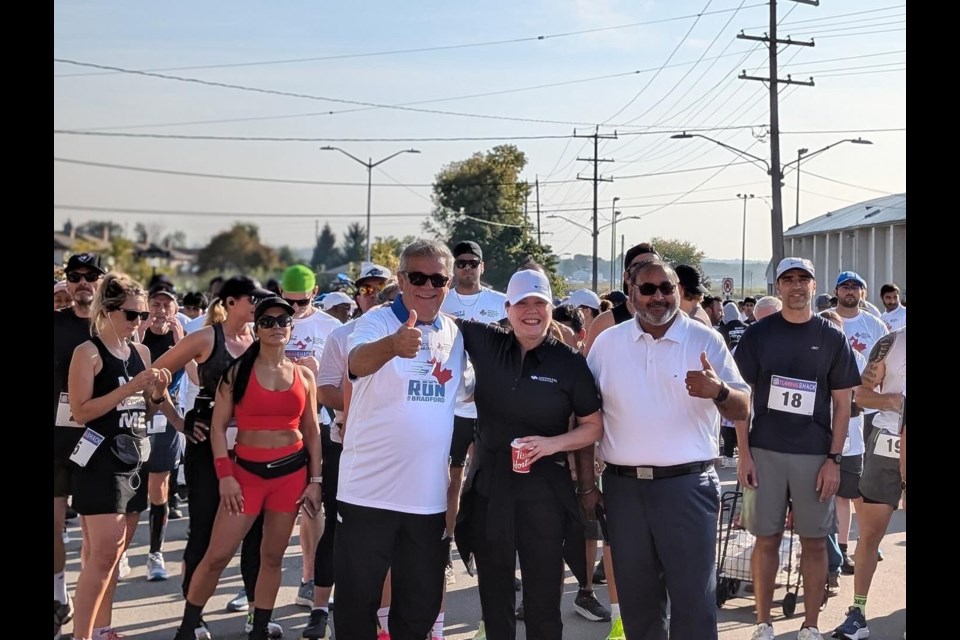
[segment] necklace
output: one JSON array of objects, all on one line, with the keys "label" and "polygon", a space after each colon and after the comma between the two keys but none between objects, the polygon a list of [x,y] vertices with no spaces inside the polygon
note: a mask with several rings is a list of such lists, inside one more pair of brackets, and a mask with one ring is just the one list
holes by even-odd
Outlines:
[{"label": "necklace", "polygon": [[467,297],[474,296],[475,298],[472,303],[468,304],[464,302],[463,297],[459,292],[454,289],[454,293],[455,293],[460,304],[464,307],[470,308],[477,305],[482,294],[483,290],[481,289],[478,293],[474,294],[467,294],[466,293]]}]

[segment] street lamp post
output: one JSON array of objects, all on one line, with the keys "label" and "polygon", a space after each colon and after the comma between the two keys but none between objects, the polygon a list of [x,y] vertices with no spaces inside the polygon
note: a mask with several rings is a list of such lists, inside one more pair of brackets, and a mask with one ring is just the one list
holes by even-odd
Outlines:
[{"label": "street lamp post", "polygon": [[374,163],[371,157],[367,162],[338,147],[328,146],[323,146],[320,150],[328,151],[333,150],[338,151],[366,167],[368,172],[367,197],[366,226],[366,261],[368,264],[371,260],[371,207],[372,185],[372,169],[377,166],[395,157],[404,153],[421,153],[416,149],[407,149],[399,151],[384,158]]},{"label": "street lamp post", "polygon": [[747,200],[755,197],[755,194],[742,194],[738,193],[737,197],[743,200],[742,252],[741,265],[741,288],[740,299],[743,300],[745,296],[745,238],[747,203]]},{"label": "street lamp post", "polygon": [[803,159],[809,159],[823,152],[840,144],[847,142],[864,145],[873,145],[872,141],[863,139],[859,137],[855,139],[844,139],[833,143],[813,152],[809,152],[807,148],[798,149],[798,155],[796,160],[784,165],[784,169],[795,164],[797,175],[795,224],[799,226],[800,190],[800,164]]},{"label": "street lamp post", "polygon": [[[616,210],[613,222],[597,227],[596,230],[581,224],[564,216],[558,215],[551,215],[545,216],[549,219],[561,219],[587,232],[592,236],[594,253],[593,256],[594,265],[596,265],[597,255],[597,240],[599,233],[615,224],[616,217],[620,212]],[[638,219],[642,216],[629,216],[621,219],[624,221],[634,219]],[[594,289],[598,288],[594,285]],[[596,269],[593,273],[596,274]]]},{"label": "street lamp post", "polygon": [[613,287],[615,274],[616,252],[616,226],[617,216],[621,213],[614,208],[616,204],[620,199],[619,195],[613,198],[611,206],[612,214],[611,250],[610,281],[611,288]]}]

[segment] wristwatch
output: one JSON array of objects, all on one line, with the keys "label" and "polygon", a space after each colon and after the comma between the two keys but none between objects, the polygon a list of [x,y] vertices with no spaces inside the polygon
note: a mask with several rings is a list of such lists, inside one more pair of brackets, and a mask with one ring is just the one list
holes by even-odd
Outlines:
[{"label": "wristwatch", "polygon": [[832,461],[839,465],[842,463],[842,453],[838,452],[839,453],[832,453],[832,452],[828,454],[827,459]]},{"label": "wristwatch", "polygon": [[714,400],[717,403],[721,403],[725,401],[728,397],[730,393],[730,388],[725,382],[721,381],[721,388],[718,394]]},{"label": "wristwatch", "polygon": [[323,480],[321,476],[312,476],[310,477],[309,478],[309,483],[313,483],[322,484]]}]

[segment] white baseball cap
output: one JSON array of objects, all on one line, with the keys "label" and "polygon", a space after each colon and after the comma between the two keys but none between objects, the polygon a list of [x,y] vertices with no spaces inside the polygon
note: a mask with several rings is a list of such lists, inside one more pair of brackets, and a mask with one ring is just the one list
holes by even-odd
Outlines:
[{"label": "white baseball cap", "polygon": [[531,270],[523,270],[514,273],[509,282],[506,293],[508,304],[515,305],[525,298],[533,296],[544,300],[553,305],[553,300],[549,282],[544,274],[539,271]]},{"label": "white baseball cap", "polygon": [[393,276],[392,272],[387,268],[376,264],[371,264],[362,270],[355,282],[359,283],[361,281],[368,278],[381,278],[387,280]]},{"label": "white baseball cap", "polygon": [[816,278],[815,273],[814,266],[810,260],[804,258],[794,257],[786,257],[779,264],[776,271],[776,279],[778,279],[787,271],[793,269],[799,269],[805,271],[813,278]]},{"label": "white baseball cap", "polygon": [[331,309],[335,306],[343,304],[348,304],[352,306],[354,305],[354,301],[344,293],[340,291],[336,291],[326,294],[321,302],[322,308],[324,311]]},{"label": "white baseball cap", "polygon": [[596,310],[600,310],[600,298],[596,293],[588,289],[584,288],[575,291],[570,294],[565,303],[578,307],[585,306]]}]

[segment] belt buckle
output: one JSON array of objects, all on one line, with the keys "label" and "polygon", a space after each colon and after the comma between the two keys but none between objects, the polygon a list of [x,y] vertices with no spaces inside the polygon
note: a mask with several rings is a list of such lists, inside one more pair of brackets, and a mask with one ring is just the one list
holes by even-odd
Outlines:
[{"label": "belt buckle", "polygon": [[647,479],[649,480],[654,479],[653,467],[636,467],[636,477],[639,479]]}]

